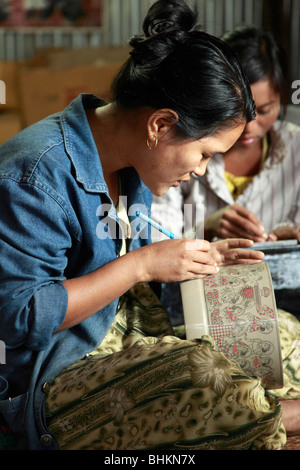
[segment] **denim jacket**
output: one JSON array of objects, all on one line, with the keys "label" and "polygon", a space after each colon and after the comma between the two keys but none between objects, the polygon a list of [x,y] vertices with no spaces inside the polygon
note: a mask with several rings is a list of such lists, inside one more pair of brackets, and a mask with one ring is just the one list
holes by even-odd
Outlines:
[{"label": "denim jacket", "polygon": [[[103,105],[103,101],[91,95],[80,95],[64,110],[25,129],[0,147],[0,341],[5,344],[5,361],[0,361],[0,449],[55,449],[56,445],[46,426],[44,412],[45,388],[63,369],[81,359],[100,344],[112,323],[118,303],[118,299],[81,323],[67,330],[55,333],[63,321],[67,310],[67,293],[62,281],[89,273],[118,257],[121,246],[117,213],[108,193],[98,152],[84,110]],[[152,198],[150,193],[132,167],[120,171],[124,190],[127,197],[127,207],[149,212]],[[128,248],[132,250],[149,243],[149,230],[137,223],[134,210],[129,218],[136,230]]]}]

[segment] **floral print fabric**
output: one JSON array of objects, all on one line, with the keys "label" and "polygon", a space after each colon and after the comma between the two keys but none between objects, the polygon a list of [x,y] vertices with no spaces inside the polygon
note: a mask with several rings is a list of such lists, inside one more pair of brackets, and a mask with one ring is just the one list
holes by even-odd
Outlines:
[{"label": "floral print fabric", "polygon": [[[135,287],[123,296],[120,307],[110,331],[98,349],[85,358],[64,371],[54,380],[46,397],[47,424],[57,443],[59,449],[78,450],[88,449],[93,450],[192,449],[281,449],[286,441],[286,434],[281,421],[281,408],[277,400],[277,391],[266,393],[259,381],[246,375],[238,364],[216,351],[211,337],[204,337],[200,340],[183,340],[175,335],[168,318],[158,299],[148,285],[143,284]],[[293,398],[300,395],[299,380],[297,389],[289,383],[283,393]]]}]

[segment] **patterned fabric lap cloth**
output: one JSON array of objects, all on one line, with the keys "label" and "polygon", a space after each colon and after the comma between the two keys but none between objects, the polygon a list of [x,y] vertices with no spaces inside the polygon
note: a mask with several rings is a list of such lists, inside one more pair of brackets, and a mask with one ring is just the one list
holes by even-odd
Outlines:
[{"label": "patterned fabric lap cloth", "polygon": [[190,450],[213,449],[249,449],[274,450],[283,448],[286,441],[286,434],[281,421],[281,408],[276,396],[291,398],[300,396],[299,379],[294,368],[299,348],[296,341],[292,350],[289,339],[298,326],[292,317],[283,318],[282,328],[285,332],[283,347],[289,347],[287,367],[285,371],[286,385],[285,390],[266,393],[259,381],[246,375],[237,363],[230,361],[222,354],[215,350],[212,338],[204,337],[200,340],[187,340],[177,337],[161,304],[149,286],[144,284],[135,287],[122,297],[122,303],[109,332],[99,348],[84,359],[65,370],[54,380],[46,397],[47,424],[57,443],[59,450],[105,450],[184,449]]},{"label": "patterned fabric lap cloth", "polygon": [[300,399],[300,321],[293,315],[282,310],[278,310],[278,316],[281,344],[283,364],[284,386],[282,389],[273,390],[272,394],[280,399]]}]

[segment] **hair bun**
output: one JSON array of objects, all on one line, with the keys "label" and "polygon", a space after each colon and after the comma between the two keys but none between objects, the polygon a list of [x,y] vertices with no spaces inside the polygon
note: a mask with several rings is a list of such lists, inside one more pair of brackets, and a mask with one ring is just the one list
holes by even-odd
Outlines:
[{"label": "hair bun", "polygon": [[154,3],[150,9],[143,23],[143,31],[146,37],[149,37],[164,31],[176,30],[181,31],[190,31],[195,27],[197,19],[197,12],[192,10],[183,0],[173,0],[161,1],[161,0]]},{"label": "hair bun", "polygon": [[151,7],[143,23],[143,35],[136,35],[130,39],[129,44],[133,49],[130,53],[135,62],[142,65],[156,60],[160,62],[173,50],[174,46],[181,44],[187,40],[190,32],[201,28],[197,23],[197,11],[192,9],[182,0],[157,0]]}]

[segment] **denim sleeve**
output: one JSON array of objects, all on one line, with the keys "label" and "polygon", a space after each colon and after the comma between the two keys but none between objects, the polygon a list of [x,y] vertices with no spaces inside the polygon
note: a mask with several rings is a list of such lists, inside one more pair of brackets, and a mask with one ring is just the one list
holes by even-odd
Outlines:
[{"label": "denim sleeve", "polygon": [[63,322],[67,308],[67,292],[62,282],[65,278],[64,272],[68,263],[68,252],[72,245],[72,238],[70,234],[68,217],[63,207],[48,193],[41,187],[37,188],[33,184],[16,182],[8,178],[0,181],[0,330],[1,340],[5,342],[7,348],[13,348],[23,345],[32,350],[42,350],[46,348],[50,341],[53,334]]}]

